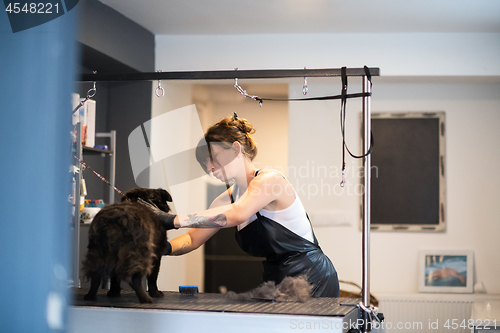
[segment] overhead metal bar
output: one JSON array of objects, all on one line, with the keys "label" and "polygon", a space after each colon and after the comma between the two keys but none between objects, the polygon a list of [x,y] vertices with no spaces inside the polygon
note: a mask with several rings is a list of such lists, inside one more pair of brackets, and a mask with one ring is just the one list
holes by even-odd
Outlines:
[{"label": "overhead metal bar", "polygon": [[[185,71],[163,72],[130,73],[88,74],[82,74],[80,78],[79,82],[105,82],[128,81],[145,81],[168,80],[203,80],[240,79],[265,79],[278,78],[301,77],[334,77],[341,76],[341,68],[327,68],[325,69],[282,69],[260,70],[232,70],[210,71]],[[359,76],[361,77],[366,75],[364,68],[347,68],[346,72],[348,76]],[[379,68],[369,68],[371,76],[380,76],[380,72]]]}]

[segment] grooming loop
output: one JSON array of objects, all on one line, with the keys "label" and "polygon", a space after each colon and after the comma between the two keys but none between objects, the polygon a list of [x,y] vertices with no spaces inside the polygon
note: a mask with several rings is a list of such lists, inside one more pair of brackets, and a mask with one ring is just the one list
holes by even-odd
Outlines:
[{"label": "grooming loop", "polygon": [[[161,80],[158,80],[158,86],[155,91],[156,95],[160,98],[164,96],[165,95],[165,91],[163,87],[161,85]],[[159,70],[156,72],[160,73],[163,71]]]},{"label": "grooming loop", "polygon": [[[94,81],[93,84],[93,88],[89,89],[87,93],[86,98],[79,103],[73,110],[73,114],[74,113],[80,109],[89,99],[95,96],[96,92],[96,81]],[[96,74],[97,72],[98,71],[93,71],[93,74]]]},{"label": "grooming loop", "polygon": [[[93,84],[93,88],[89,89],[87,93],[87,97],[86,95],[87,101],[90,98],[94,97],[96,93],[96,83],[94,80]],[[94,74],[96,73],[94,70]]]}]

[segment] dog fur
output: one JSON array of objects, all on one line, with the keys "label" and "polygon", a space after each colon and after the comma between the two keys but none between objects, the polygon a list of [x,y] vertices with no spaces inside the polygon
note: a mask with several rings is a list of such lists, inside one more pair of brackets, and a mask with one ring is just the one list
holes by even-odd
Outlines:
[{"label": "dog fur", "polygon": [[280,284],[276,285],[274,281],[268,281],[263,283],[253,290],[243,293],[236,293],[232,291],[227,292],[227,296],[230,300],[239,301],[248,301],[253,299],[270,300],[278,302],[282,302],[286,301],[291,302],[305,302],[311,298],[311,293],[313,286],[307,281],[307,277],[304,275],[294,277],[285,277]]},{"label": "dog fur", "polygon": [[[91,286],[89,292],[84,296],[84,300],[96,300],[97,291],[102,280],[110,277],[111,286],[107,294],[110,297],[119,297],[121,289],[120,280],[128,280],[141,303],[152,303],[152,297],[163,297],[163,293],[157,289],[157,280],[161,258],[165,252],[167,245],[166,230],[155,214],[147,207],[137,202],[138,198],[154,203],[158,208],[166,212],[171,211],[166,201],[171,202],[172,198],[168,192],[162,189],[153,189],[139,188],[127,192],[121,203],[109,205],[100,210],[93,220],[89,230],[89,239],[88,250],[82,268],[83,274],[91,280]],[[143,276],[147,276],[148,291],[149,295],[145,292],[142,282]]]}]

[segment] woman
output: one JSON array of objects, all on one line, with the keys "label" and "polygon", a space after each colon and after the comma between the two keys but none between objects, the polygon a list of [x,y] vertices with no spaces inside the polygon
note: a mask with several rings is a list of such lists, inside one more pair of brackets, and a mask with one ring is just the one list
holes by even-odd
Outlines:
[{"label": "woman", "polygon": [[295,276],[306,274],[309,282],[313,284],[312,297],[339,297],[339,285],[336,270],[326,255],[322,252],[302,203],[291,185],[282,174],[275,170],[267,169],[257,170],[252,161],[257,153],[257,147],[251,135],[256,131],[247,120],[238,118],[236,114],[232,117],[228,117],[209,128],[201,142],[206,141],[207,146],[199,146],[197,150],[198,162],[218,179],[224,182],[234,181],[233,186],[216,198],[208,210],[189,215],[174,215],[165,213],[152,207],[168,229],[179,228],[191,228],[189,232],[170,241],[171,247],[170,255],[181,255],[194,250],[203,244],[221,228],[236,227],[236,239],[240,247],[251,256],[265,257],[263,281],[274,281],[277,285],[287,276]]}]

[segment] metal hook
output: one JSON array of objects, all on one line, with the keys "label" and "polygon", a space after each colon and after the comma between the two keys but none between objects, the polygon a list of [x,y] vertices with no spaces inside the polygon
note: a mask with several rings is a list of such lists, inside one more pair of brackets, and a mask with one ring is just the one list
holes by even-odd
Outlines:
[{"label": "metal hook", "polygon": [[254,95],[249,95],[242,87],[238,85],[238,80],[236,77],[235,80],[234,86],[239,93],[245,97],[246,97],[250,98],[254,100],[258,100],[260,105],[261,107],[262,105],[262,101],[258,96]]},{"label": "metal hook", "polygon": [[[164,96],[165,92],[164,88],[161,85],[161,80],[158,80],[158,86],[155,91],[156,95],[160,98]],[[161,70],[157,70],[158,74],[159,73],[163,72]],[[161,90],[161,94],[160,96],[160,92]]]},{"label": "metal hook", "polygon": [[234,86],[240,94],[244,95],[244,91],[238,84],[238,78],[235,78],[235,81]]},{"label": "metal hook", "polygon": [[[239,93],[245,97],[251,98],[251,99],[259,101],[259,104],[261,108],[262,106],[262,99],[255,95],[249,95],[242,87],[238,85],[238,78],[235,77],[235,81],[234,86]],[[239,68],[235,68],[235,71],[239,70],[237,69]]]},{"label": "metal hook", "polygon": [[345,169],[343,169],[342,172],[342,179],[340,185],[342,187],[344,187],[346,182],[345,181]]},{"label": "metal hook", "polygon": [[[96,83],[94,80],[93,84],[93,88],[92,88],[89,90],[88,91],[85,99],[82,99],[80,103],[73,109],[73,113],[77,112],[89,99],[95,96],[96,92]],[[96,74],[97,72],[98,71],[93,71],[93,74]]]},{"label": "metal hook", "polygon": [[[303,90],[303,95],[306,95],[308,91],[307,81],[307,77],[305,75],[304,79]],[[307,67],[304,67],[304,71],[306,68]]]},{"label": "metal hook", "polygon": [[[96,83],[94,80],[93,85],[93,89],[92,87],[89,91],[88,89],[87,96],[87,101],[90,98],[94,97],[96,93]],[[97,72],[98,71],[93,71],[93,74],[96,74]]]}]

